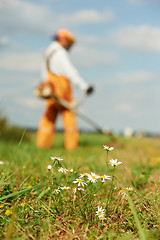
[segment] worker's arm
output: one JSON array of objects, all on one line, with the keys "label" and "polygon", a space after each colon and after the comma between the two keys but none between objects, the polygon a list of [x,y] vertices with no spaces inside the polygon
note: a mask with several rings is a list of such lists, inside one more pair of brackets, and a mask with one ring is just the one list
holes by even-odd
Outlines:
[{"label": "worker's arm", "polygon": [[58,75],[62,75],[68,78],[72,83],[80,88],[88,94],[91,94],[89,93],[93,92],[93,87],[91,90],[91,88],[84,80],[80,75],[76,69],[71,62],[67,51],[63,49],[60,49],[62,50],[56,52],[52,57],[51,55],[50,62],[50,68],[54,73]]}]

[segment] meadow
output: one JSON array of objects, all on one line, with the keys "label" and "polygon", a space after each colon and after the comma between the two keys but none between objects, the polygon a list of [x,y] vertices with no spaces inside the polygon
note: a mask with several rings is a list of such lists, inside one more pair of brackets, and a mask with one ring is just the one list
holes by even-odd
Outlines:
[{"label": "meadow", "polygon": [[159,189],[160,183],[159,177],[160,165],[160,138],[156,137],[135,136],[131,138],[126,138],[122,136],[107,136],[102,134],[92,133],[81,133],[79,148],[73,151],[66,151],[63,146],[63,133],[57,133],[54,147],[48,150],[40,150],[36,148],[35,139],[35,132],[24,131],[23,129],[11,129],[5,132],[1,131],[0,156],[0,239],[14,239],[18,240],[35,239],[87,239],[130,240],[134,239],[151,240],[160,239],[160,193]]}]

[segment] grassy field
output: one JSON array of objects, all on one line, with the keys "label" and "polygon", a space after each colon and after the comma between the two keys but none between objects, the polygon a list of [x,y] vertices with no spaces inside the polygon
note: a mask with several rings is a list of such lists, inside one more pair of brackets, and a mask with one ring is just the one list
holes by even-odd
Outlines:
[{"label": "grassy field", "polygon": [[[160,183],[159,175],[160,169],[160,138],[139,137],[127,138],[119,136],[107,136],[100,134],[80,134],[80,145],[77,150],[71,151],[66,151],[63,147],[63,133],[57,133],[54,148],[47,150],[37,150],[35,143],[35,133],[30,133],[26,132],[22,140],[23,131],[22,130],[16,135],[14,131],[6,136],[6,132],[1,136],[0,151],[0,183],[1,187],[0,198],[0,239],[69,239],[117,239],[122,240],[139,239],[156,240],[160,239],[160,211],[159,207],[160,197],[160,193],[159,189]],[[122,163],[116,166],[112,166],[110,159],[117,159],[117,161]],[[114,151],[107,151],[102,145],[113,146]],[[62,161],[52,161],[50,157],[59,157],[63,159]]]}]

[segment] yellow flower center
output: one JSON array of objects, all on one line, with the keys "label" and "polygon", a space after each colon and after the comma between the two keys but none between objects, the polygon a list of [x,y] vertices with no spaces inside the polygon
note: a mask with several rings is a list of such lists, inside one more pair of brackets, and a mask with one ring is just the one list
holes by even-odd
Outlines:
[{"label": "yellow flower center", "polygon": [[76,181],[81,182],[82,182],[82,179],[79,179]]},{"label": "yellow flower center", "polygon": [[121,193],[121,194],[126,192],[124,190],[120,190],[119,193]]},{"label": "yellow flower center", "polygon": [[105,178],[105,176],[101,176],[101,178]]},{"label": "yellow flower center", "polygon": [[95,179],[95,176],[92,175],[92,177],[91,175],[92,179]]}]

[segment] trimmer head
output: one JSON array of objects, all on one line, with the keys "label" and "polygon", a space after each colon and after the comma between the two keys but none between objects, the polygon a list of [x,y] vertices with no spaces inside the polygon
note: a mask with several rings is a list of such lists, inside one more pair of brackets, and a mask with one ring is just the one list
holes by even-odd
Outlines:
[{"label": "trimmer head", "polygon": [[53,94],[52,91],[51,87],[47,84],[45,83],[43,83],[41,84],[33,90],[33,92],[36,97],[45,98],[43,99],[51,98]]}]

